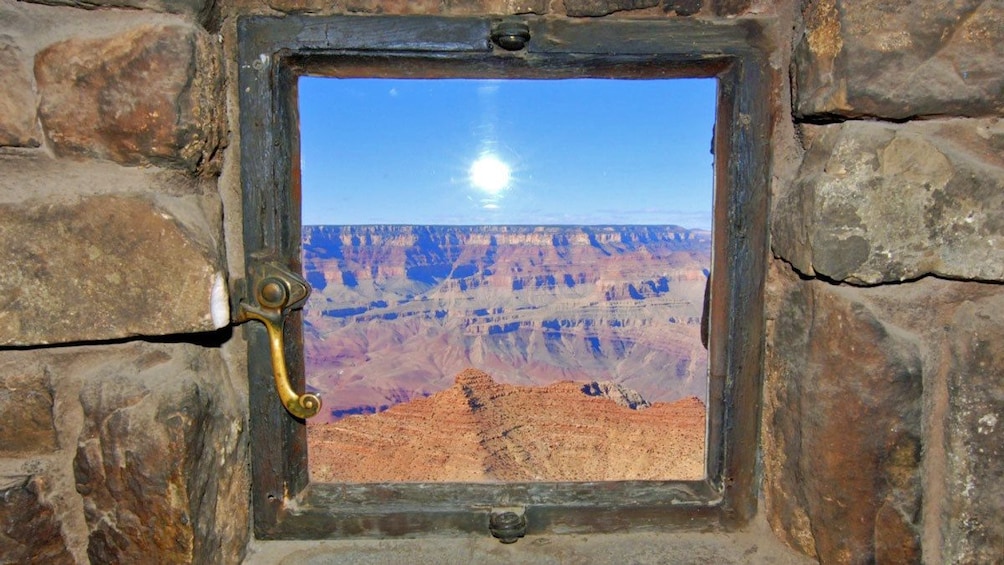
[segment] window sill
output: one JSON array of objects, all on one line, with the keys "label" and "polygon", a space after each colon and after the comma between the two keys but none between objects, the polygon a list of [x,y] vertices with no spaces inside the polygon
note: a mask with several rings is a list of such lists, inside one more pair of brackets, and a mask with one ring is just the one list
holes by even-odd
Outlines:
[{"label": "window sill", "polygon": [[679,532],[670,534],[656,533],[630,533],[575,535],[529,535],[516,544],[502,545],[489,536],[479,535],[399,540],[253,541],[245,561],[246,565],[261,565],[279,563],[301,563],[305,564],[401,562],[416,563],[552,563],[578,562],[601,563],[685,563],[697,561],[711,563],[773,563],[779,565],[804,565],[816,562],[791,550],[776,538],[763,518],[757,516],[743,530],[724,533]]}]

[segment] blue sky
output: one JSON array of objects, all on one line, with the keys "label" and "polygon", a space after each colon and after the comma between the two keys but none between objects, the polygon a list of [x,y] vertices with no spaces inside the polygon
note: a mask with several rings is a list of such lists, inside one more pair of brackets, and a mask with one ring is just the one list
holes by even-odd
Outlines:
[{"label": "blue sky", "polygon": [[628,224],[674,224],[692,228],[710,228],[712,199],[712,158],[710,150],[715,104],[716,79],[628,80],[592,79],[553,80],[387,79],[345,79],[302,77],[299,82],[304,224],[526,224],[551,225]]}]

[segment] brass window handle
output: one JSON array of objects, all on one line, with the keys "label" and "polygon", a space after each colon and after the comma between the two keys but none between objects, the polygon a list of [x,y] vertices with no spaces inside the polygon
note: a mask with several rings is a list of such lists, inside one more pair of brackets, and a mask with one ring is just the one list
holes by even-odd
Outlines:
[{"label": "brass window handle", "polygon": [[289,310],[302,308],[311,291],[309,284],[301,277],[280,266],[270,263],[260,263],[252,279],[254,304],[241,300],[238,308],[237,321],[257,320],[264,324],[269,338],[272,368],[276,389],[283,406],[294,416],[305,419],[315,415],[321,410],[321,398],[314,393],[297,394],[290,383],[285,358],[283,338],[283,329],[286,316]]}]

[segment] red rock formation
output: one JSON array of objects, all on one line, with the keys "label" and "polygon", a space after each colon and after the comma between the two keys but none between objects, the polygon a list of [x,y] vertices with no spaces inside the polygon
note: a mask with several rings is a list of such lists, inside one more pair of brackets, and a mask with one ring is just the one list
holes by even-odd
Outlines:
[{"label": "red rock formation", "polygon": [[705,430],[705,405],[693,397],[670,403],[655,403],[643,410],[633,410],[604,397],[584,394],[583,384],[567,381],[539,387],[497,384],[488,374],[469,368],[456,376],[454,386],[434,395],[398,405],[375,415],[351,416],[333,423],[309,423],[308,444],[311,480],[322,482],[420,482],[569,481],[701,479],[704,474]]}]

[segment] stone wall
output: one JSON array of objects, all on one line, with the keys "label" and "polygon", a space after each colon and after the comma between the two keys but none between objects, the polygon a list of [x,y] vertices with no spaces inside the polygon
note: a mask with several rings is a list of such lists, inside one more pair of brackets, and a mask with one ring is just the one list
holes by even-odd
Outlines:
[{"label": "stone wall", "polygon": [[792,66],[794,124],[804,152],[795,174],[774,187],[771,243],[776,262],[770,276],[768,360],[763,433],[765,511],[774,531],[789,543],[824,563],[890,562],[987,563],[1004,561],[1004,431],[998,423],[1004,410],[1004,317],[1004,246],[1004,121],[1004,7],[998,2],[937,3],[824,0],[803,8],[804,32],[795,36]]},{"label": "stone wall", "polygon": [[249,528],[245,383],[228,365],[237,343],[229,326],[225,229],[219,176],[227,134],[224,57],[218,36],[206,30],[206,2],[20,2],[0,2],[0,262],[0,470],[0,563],[145,562],[237,562],[245,552]]},{"label": "stone wall", "polygon": [[234,24],[238,15],[253,13],[535,14],[558,18],[762,18],[772,23],[775,123],[773,143],[772,263],[768,278],[768,335],[762,435],[762,513],[781,542],[822,563],[896,562],[985,563],[1004,561],[1004,215],[1004,8],[997,0],[942,2],[743,0],[347,0],[0,0],[0,308],[0,563],[161,562],[240,563],[250,542],[246,380],[241,332],[230,327],[225,280],[242,274]]}]

